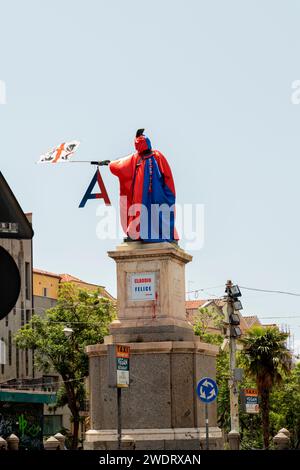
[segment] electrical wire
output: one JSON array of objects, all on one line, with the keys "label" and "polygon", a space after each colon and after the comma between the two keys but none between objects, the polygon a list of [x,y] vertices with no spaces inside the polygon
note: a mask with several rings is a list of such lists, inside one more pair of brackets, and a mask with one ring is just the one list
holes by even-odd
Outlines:
[{"label": "electrical wire", "polygon": [[300,297],[300,293],[296,293],[287,291],[274,290],[255,288],[243,286],[239,286],[240,288],[248,290],[261,292],[268,293],[274,293],[288,295]]},{"label": "electrical wire", "polygon": [[186,294],[194,293],[198,293],[202,291],[213,289],[220,288],[220,287],[224,287],[223,283],[222,285],[215,286],[209,287],[201,288],[194,290],[190,291],[186,291]]},{"label": "electrical wire", "polygon": [[[278,319],[285,318],[283,319],[287,318],[289,319],[294,318],[298,318],[299,320],[300,316],[300,313],[299,315],[285,316],[259,316],[260,319]],[[247,316],[244,316],[244,318],[247,318]]]},{"label": "electrical wire", "polygon": [[6,384],[0,383],[0,391],[7,388],[11,388],[18,389],[18,387],[23,387],[19,389],[24,391],[24,387],[28,386],[28,389],[37,388],[37,387],[41,387],[52,388],[50,387],[54,385],[56,386],[60,384],[63,384],[76,381],[83,381],[88,379],[88,376],[84,377],[81,377],[77,379],[73,379],[67,380],[66,381],[60,380],[53,382],[52,383],[52,384],[48,383],[48,384],[44,382],[42,378],[40,380],[42,381],[37,381],[33,384],[31,385]]},{"label": "electrical wire", "polygon": [[[251,287],[245,286],[238,286],[242,289],[253,291],[268,293],[273,293],[287,295],[295,296],[300,297],[300,293],[296,293],[294,292],[277,290],[265,289]],[[195,293],[204,292],[211,289],[215,289],[217,288],[224,287],[224,285],[217,285],[219,286],[215,286],[197,289],[195,290],[185,292],[188,294]]]}]

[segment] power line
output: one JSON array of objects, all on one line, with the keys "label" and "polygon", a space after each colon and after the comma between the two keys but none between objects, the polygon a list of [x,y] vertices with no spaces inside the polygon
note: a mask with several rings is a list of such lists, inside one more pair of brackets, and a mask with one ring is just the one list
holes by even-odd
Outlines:
[{"label": "power line", "polygon": [[[300,313],[299,315],[291,316],[260,316],[258,315],[260,319],[278,319],[285,318],[283,319],[287,318],[289,319],[294,318],[298,318],[299,320],[300,316]],[[247,316],[244,316],[244,318],[247,318]]]},{"label": "power line", "polygon": [[[71,382],[80,381],[84,381],[88,379],[90,377],[86,376],[85,377],[81,377],[76,379],[71,379],[64,381],[65,380],[60,380],[50,383],[46,383],[42,378],[36,381],[32,384],[31,385],[27,384],[10,384],[0,383],[0,390],[3,389],[11,387],[12,388],[19,389],[21,390],[26,388],[23,387],[28,387],[28,389],[30,389],[40,387],[51,388],[51,386],[56,386],[60,384],[63,384]],[[53,393],[55,393],[54,390]]]},{"label": "power line", "polygon": [[240,288],[248,290],[261,292],[270,293],[274,293],[288,295],[300,297],[300,293],[289,292],[287,291],[274,290],[255,288],[243,286],[240,286]]},{"label": "power line", "polygon": [[[268,293],[273,293],[287,295],[295,296],[300,297],[300,293],[296,293],[294,292],[277,290],[265,289],[251,287],[245,286],[238,286],[241,288],[247,290],[259,292]],[[224,287],[224,285],[217,285],[219,286],[214,286],[210,287],[195,289],[197,290],[188,291],[185,293],[189,294],[193,293],[197,294],[200,292],[204,292],[211,289],[215,289],[217,288]],[[217,296],[213,294],[209,294],[215,296]]]},{"label": "power line", "polygon": [[215,286],[209,287],[201,288],[194,290],[185,292],[187,293],[185,294],[194,293],[199,293],[200,291],[211,290],[209,289],[214,289],[222,287],[224,287],[223,283],[222,285]]}]

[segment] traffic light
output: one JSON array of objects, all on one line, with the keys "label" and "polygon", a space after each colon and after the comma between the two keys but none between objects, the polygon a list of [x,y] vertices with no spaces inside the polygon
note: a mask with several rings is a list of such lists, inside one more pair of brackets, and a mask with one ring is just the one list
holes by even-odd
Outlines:
[{"label": "traffic light", "polygon": [[242,295],[238,286],[236,285],[227,285],[226,287],[226,291],[229,296],[235,300],[239,297],[243,296]]},{"label": "traffic light", "polygon": [[242,333],[240,327],[239,328],[240,322],[240,318],[237,312],[243,308],[239,298],[242,295],[238,286],[236,285],[226,285],[226,291],[229,299],[228,299],[231,304],[230,312],[228,316],[228,320],[230,332],[230,337],[236,338],[240,337]]},{"label": "traffic light", "polygon": [[233,313],[229,315],[229,323],[232,325],[239,325],[240,323],[239,315],[237,313]]},{"label": "traffic light", "polygon": [[236,338],[240,337],[242,334],[240,327],[238,326],[231,325],[230,328],[230,336]]}]

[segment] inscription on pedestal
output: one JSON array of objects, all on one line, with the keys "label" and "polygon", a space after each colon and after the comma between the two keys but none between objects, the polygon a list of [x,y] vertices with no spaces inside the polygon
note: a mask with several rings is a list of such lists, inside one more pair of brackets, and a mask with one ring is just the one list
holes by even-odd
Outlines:
[{"label": "inscription on pedestal", "polygon": [[141,273],[131,273],[128,278],[129,283],[129,287],[128,291],[130,296],[130,300],[135,301],[141,301],[156,300],[156,272],[143,272]]}]

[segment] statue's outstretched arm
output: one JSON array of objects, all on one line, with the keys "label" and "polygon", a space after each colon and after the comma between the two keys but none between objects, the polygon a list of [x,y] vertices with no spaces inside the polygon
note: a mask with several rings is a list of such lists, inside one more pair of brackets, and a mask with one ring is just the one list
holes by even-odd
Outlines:
[{"label": "statue's outstretched arm", "polygon": [[90,163],[93,165],[103,166],[107,165],[106,166],[110,164],[110,160],[104,160],[102,161],[91,161]]}]

